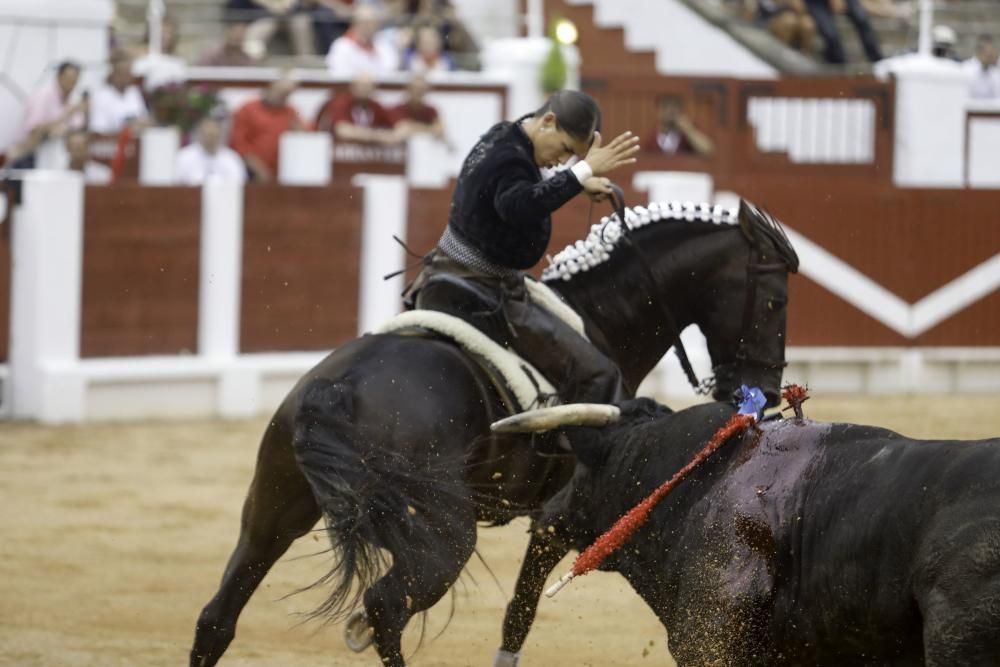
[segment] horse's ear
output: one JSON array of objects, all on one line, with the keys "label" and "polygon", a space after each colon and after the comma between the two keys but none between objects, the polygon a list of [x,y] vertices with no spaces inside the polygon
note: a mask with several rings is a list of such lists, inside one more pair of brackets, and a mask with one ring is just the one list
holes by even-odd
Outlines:
[{"label": "horse's ear", "polygon": [[614,445],[608,427],[568,427],[563,429],[563,433],[568,440],[571,448],[577,458],[578,462],[591,469],[597,469],[605,463]]},{"label": "horse's ear", "polygon": [[748,241],[754,242],[756,238],[754,229],[760,222],[762,215],[755,205],[746,200],[741,198],[738,213],[738,220],[741,231]]}]

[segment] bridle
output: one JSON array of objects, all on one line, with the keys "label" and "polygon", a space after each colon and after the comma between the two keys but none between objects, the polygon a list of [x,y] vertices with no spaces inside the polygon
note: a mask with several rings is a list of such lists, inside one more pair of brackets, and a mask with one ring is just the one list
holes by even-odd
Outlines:
[{"label": "bridle", "polygon": [[714,389],[717,378],[724,373],[736,373],[739,368],[753,366],[769,369],[784,369],[787,365],[787,361],[780,359],[761,358],[753,355],[749,349],[748,337],[754,318],[759,276],[763,274],[788,271],[788,266],[783,262],[760,263],[760,252],[757,239],[748,236],[750,247],[746,269],[747,274],[745,298],[739,343],[734,360],[713,366],[713,376],[709,379]]},{"label": "bridle", "polygon": [[[744,233],[750,244],[747,265],[747,278],[742,323],[737,353],[732,361],[713,365],[711,376],[699,380],[691,364],[680,334],[681,330],[668,306],[659,296],[658,290],[650,289],[646,292],[660,313],[662,324],[666,329],[685,376],[697,395],[707,395],[715,389],[718,377],[726,371],[735,374],[737,367],[756,366],[766,368],[784,368],[788,363],[784,360],[760,358],[750,352],[748,340],[754,318],[759,276],[766,273],[788,271],[788,266],[785,262],[760,263],[759,239]],[[656,285],[654,273],[640,248],[630,238],[631,229],[625,222],[625,202],[623,190],[612,182],[611,205],[622,226],[621,241],[634,255],[651,289]]]}]

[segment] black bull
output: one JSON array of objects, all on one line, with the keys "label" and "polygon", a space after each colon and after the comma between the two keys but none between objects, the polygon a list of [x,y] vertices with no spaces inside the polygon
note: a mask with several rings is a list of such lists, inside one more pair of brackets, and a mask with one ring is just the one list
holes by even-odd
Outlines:
[{"label": "black bull", "polygon": [[[623,574],[666,626],[671,651],[679,665],[1000,665],[1000,438],[976,441],[915,440],[878,427],[794,420],[768,422],[723,446],[660,504],[644,527],[602,566]],[[620,423],[604,429],[566,429],[580,462],[572,482],[546,504],[543,521],[554,527],[559,540],[578,550],[586,547],[619,517],[690,460],[734,410],[720,403],[672,413],[641,399],[629,404]]]}]

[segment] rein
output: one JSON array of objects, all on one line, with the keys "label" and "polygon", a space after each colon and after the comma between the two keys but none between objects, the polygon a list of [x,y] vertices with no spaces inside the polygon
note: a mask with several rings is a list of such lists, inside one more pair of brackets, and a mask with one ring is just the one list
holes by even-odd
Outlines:
[{"label": "rein", "polygon": [[[682,368],[689,382],[697,394],[702,395],[708,394],[714,384],[713,380],[700,381],[694,371],[681,338],[681,332],[670,310],[658,295],[658,290],[652,289],[647,291],[652,301],[660,312],[663,324],[672,340],[675,351]],[[611,201],[612,208],[625,229],[621,237],[625,247],[629,248],[635,255],[642,270],[645,278],[651,288],[656,285],[655,275],[644,255],[628,234],[629,229],[626,224],[624,192],[620,186],[611,183],[612,194]]]},{"label": "rein", "polygon": [[767,368],[783,368],[787,367],[787,361],[774,359],[760,359],[750,355],[747,332],[753,327],[754,312],[758,283],[758,278],[760,274],[784,271],[788,268],[783,262],[765,263],[760,263],[759,259],[760,253],[756,239],[750,239],[750,247],[747,265],[747,286],[745,297],[740,339],[736,355],[733,361],[716,365],[713,370],[717,376],[721,370],[741,364],[759,366]]}]

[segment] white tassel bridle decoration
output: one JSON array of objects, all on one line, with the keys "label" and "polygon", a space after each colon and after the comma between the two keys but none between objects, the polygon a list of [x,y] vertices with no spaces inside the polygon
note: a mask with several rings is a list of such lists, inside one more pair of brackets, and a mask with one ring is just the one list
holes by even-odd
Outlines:
[{"label": "white tassel bridle decoration", "polygon": [[[622,224],[617,214],[601,218],[600,223],[592,225],[587,237],[570,245],[550,259],[550,264],[542,273],[542,281],[570,280],[572,276],[595,267],[607,261],[623,235]],[[624,209],[625,225],[628,230],[636,229],[651,223],[663,220],[702,222],[731,225],[737,222],[738,210],[703,203],[697,205],[691,202],[672,201],[668,202],[650,202],[647,207],[638,206]]]}]

